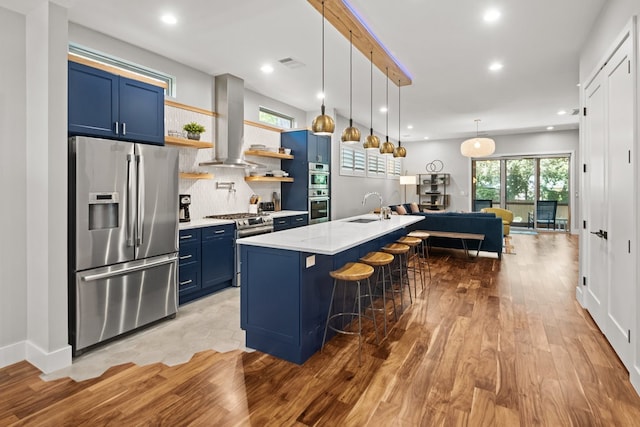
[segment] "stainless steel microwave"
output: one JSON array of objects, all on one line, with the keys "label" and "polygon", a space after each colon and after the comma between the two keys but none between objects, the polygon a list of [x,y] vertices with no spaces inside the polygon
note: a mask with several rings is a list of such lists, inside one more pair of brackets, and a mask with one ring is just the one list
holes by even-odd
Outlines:
[{"label": "stainless steel microwave", "polygon": [[309,189],[329,189],[329,165],[320,163],[309,163]]}]

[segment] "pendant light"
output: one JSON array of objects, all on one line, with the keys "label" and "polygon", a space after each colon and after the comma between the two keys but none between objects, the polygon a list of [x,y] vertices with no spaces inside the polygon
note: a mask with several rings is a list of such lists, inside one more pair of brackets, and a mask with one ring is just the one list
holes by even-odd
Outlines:
[{"label": "pendant light", "polygon": [[381,145],[380,149],[380,153],[384,155],[392,155],[394,152],[394,144],[389,141],[388,130],[389,103],[388,100],[388,86],[389,82],[388,73],[388,66],[386,69],[387,82],[386,83],[386,131],[385,142]]},{"label": "pendant light", "polygon": [[400,109],[401,105],[400,92],[401,87],[399,79],[398,82],[398,147],[395,148],[393,152],[393,158],[406,158],[406,149],[401,146],[401,139],[400,141],[401,134],[401,130]]},{"label": "pendant light", "polygon": [[325,114],[325,108],[324,101],[325,97],[324,76],[324,46],[325,42],[324,37],[324,25],[325,21],[324,14],[324,0],[322,3],[322,96],[323,94],[321,109],[321,114],[314,119],[312,123],[312,130],[315,135],[332,135],[335,128],[335,123],[332,117]]},{"label": "pendant light", "polygon": [[343,143],[348,144],[352,144],[359,143],[361,138],[361,133],[358,128],[353,126],[352,113],[352,84],[353,80],[352,75],[352,53],[353,49],[352,38],[352,32],[350,29],[350,92],[350,96],[349,127],[345,128],[342,134],[341,138]]},{"label": "pendant light", "polygon": [[370,108],[370,134],[366,138],[363,147],[367,150],[378,150],[380,146],[380,141],[378,137],[373,133],[373,125],[372,121],[373,113],[373,63],[372,59],[373,53],[371,50],[370,57],[370,65],[371,69],[370,74],[370,95],[371,99]]},{"label": "pendant light", "polygon": [[476,125],[476,137],[465,140],[461,145],[460,150],[462,155],[468,157],[483,157],[488,156],[494,153],[495,149],[495,141],[490,138],[480,138],[478,132],[478,123],[482,120],[478,119],[475,119]]}]

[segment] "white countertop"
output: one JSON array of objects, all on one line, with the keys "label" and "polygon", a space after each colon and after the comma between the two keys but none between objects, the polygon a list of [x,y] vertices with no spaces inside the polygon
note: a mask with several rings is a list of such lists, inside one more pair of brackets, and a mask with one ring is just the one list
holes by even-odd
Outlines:
[{"label": "white countertop", "polygon": [[[414,223],[423,220],[424,216],[412,215],[392,215],[390,220],[378,220],[378,214],[367,214],[348,218],[305,226],[281,231],[238,239],[236,243],[240,244],[290,250],[328,255],[333,255]],[[365,219],[376,219],[368,223],[357,223],[349,221],[360,218]]]},{"label": "white countertop", "polygon": [[[235,221],[231,220],[218,219],[206,218],[200,219],[193,219],[189,222],[179,223],[179,229],[182,230],[196,228],[219,225],[235,224]],[[270,217],[274,218],[297,215],[302,214],[307,214],[309,211],[282,210],[283,211],[271,212],[266,212]]]}]

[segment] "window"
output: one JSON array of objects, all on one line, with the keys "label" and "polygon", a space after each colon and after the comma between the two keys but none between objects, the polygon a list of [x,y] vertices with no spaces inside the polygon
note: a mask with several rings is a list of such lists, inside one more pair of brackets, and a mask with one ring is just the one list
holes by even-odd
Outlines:
[{"label": "window", "polygon": [[108,55],[70,42],[69,47],[69,54],[71,55],[104,66],[105,71],[110,71],[109,68],[125,71],[124,75],[131,78],[142,77],[140,80],[145,81],[152,80],[150,83],[165,87],[165,95],[175,97],[176,78],[168,74],[125,60]]},{"label": "window", "polygon": [[377,154],[368,154],[367,169],[367,177],[379,177],[383,178],[386,174],[386,162],[384,156]]},{"label": "window", "polygon": [[393,178],[397,178],[398,180],[401,174],[401,159],[399,158],[394,158],[389,156],[388,160],[387,161],[387,173],[388,177]]},{"label": "window", "polygon": [[293,128],[293,118],[266,108],[264,107],[259,107],[259,121],[273,126],[285,129],[289,129]]},{"label": "window", "polygon": [[361,150],[357,150],[351,147],[343,146],[341,149],[341,157],[340,174],[348,176],[365,176],[365,168],[366,160],[365,153]]}]

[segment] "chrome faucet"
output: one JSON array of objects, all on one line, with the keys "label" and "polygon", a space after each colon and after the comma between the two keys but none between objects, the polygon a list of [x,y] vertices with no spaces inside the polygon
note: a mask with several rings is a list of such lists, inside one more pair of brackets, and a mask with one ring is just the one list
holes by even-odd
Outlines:
[{"label": "chrome faucet", "polygon": [[362,205],[364,206],[366,201],[368,197],[373,195],[378,196],[380,203],[379,219],[382,220],[382,211],[383,199],[381,195],[377,192],[369,192],[365,194],[362,201]]}]

